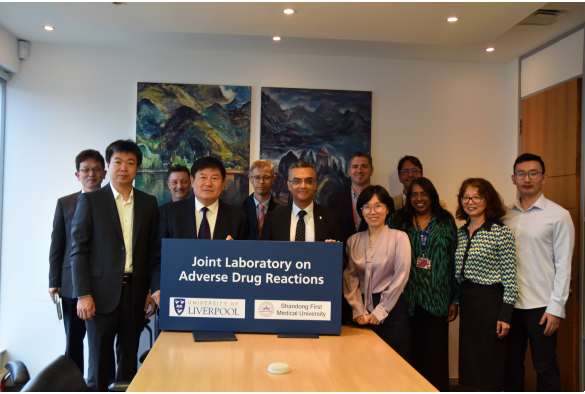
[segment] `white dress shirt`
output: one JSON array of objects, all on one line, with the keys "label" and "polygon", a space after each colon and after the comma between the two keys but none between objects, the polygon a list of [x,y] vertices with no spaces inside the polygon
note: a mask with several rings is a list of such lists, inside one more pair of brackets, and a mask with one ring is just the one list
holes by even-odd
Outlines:
[{"label": "white dress shirt", "polygon": [[[307,213],[303,218],[305,223],[305,242],[315,242],[314,212],[314,204],[312,201],[311,204],[303,210]],[[290,241],[295,241],[296,232],[298,219],[298,213],[302,210],[293,203],[292,207],[291,218],[290,237]]]},{"label": "white dress shirt", "polygon": [[517,272],[516,278],[519,289],[519,294],[515,304],[515,308],[522,309],[532,309],[546,306],[546,313],[563,318],[565,317],[565,306],[569,293],[571,265],[575,234],[574,226],[568,211],[557,204],[545,198],[543,193],[531,208],[522,211],[520,198],[510,206],[510,210],[502,220],[514,234],[516,242]]},{"label": "white dress shirt", "polygon": [[110,182],[121,224],[126,254],[125,268],[124,273],[132,273],[133,269],[132,253],[133,225],[133,211],[134,207],[133,194],[133,188],[127,201],[123,201],[123,196],[117,191]]},{"label": "white dress shirt", "polygon": [[[206,214],[206,215],[210,228],[211,239],[213,239],[214,229],[217,217],[218,210],[219,204],[219,198],[215,202],[207,207],[209,209]],[[197,236],[199,232],[203,216],[201,209],[205,206],[199,202],[195,196],[195,215]]]}]

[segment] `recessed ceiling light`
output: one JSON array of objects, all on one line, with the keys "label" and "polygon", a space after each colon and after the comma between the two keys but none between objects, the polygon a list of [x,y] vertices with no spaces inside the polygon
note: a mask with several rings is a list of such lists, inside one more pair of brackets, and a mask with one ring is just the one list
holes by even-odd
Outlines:
[{"label": "recessed ceiling light", "polygon": [[295,10],[290,8],[286,8],[288,9],[283,10],[283,14],[284,13],[288,15],[295,13]]},{"label": "recessed ceiling light", "polygon": [[492,47],[488,47],[490,48],[486,48],[486,51],[488,52],[492,52],[496,49]]},{"label": "recessed ceiling light", "polygon": [[458,18],[456,17],[450,17],[445,20],[449,22],[454,22],[458,21]]},{"label": "recessed ceiling light", "polygon": [[46,25],[42,27],[44,28],[44,29],[48,31],[53,31],[54,29],[54,27]]},{"label": "recessed ceiling light", "polygon": [[281,39],[281,37],[277,36],[273,37],[273,40],[276,41],[280,41]]}]

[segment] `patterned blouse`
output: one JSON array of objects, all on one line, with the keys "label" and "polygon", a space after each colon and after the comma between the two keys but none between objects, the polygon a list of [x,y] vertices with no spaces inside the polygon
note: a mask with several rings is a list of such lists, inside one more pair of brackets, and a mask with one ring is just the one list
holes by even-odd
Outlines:
[{"label": "patterned blouse", "polygon": [[391,228],[406,232],[410,240],[412,254],[409,280],[405,288],[404,294],[409,308],[409,315],[413,317],[416,304],[433,315],[447,317],[451,303],[459,301],[459,283],[454,279],[455,267],[455,253],[457,246],[457,228],[453,218],[437,223],[435,215],[430,220],[431,229],[427,239],[425,256],[431,261],[431,269],[416,268],[417,258],[422,256],[422,246],[420,233],[414,224],[410,223],[397,226],[393,223],[398,212],[394,212],[386,223]]},{"label": "patterned blouse", "polygon": [[509,323],[513,312],[513,307],[518,295],[518,289],[516,281],[516,263],[515,240],[511,230],[500,221],[487,219],[481,227],[475,231],[471,239],[469,239],[469,221],[458,230],[458,245],[455,257],[456,268],[455,277],[461,284],[466,280],[483,285],[502,284],[504,288],[503,305],[498,320]]}]

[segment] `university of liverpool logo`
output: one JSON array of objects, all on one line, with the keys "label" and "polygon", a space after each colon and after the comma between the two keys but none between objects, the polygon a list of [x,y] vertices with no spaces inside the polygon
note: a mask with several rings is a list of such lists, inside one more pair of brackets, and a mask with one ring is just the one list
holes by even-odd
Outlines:
[{"label": "university of liverpool logo", "polygon": [[183,312],[185,309],[185,299],[175,299],[174,302],[174,306],[176,313],[180,316]]}]

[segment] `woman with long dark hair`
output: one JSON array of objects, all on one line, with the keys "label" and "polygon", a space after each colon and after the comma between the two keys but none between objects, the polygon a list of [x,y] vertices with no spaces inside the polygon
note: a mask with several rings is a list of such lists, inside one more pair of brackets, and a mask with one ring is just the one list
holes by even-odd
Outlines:
[{"label": "woman with long dark hair", "polygon": [[455,253],[457,246],[457,228],[451,213],[442,208],[438,194],[432,182],[426,178],[420,177],[413,180],[407,191],[407,197],[405,206],[391,215],[387,222],[388,227],[403,231],[409,236],[411,248],[411,260],[409,280],[404,290],[404,294],[408,307],[411,336],[411,365],[424,377],[440,391],[449,391],[449,323],[457,319],[459,287],[454,278],[455,266]]},{"label": "woman with long dark hair", "polygon": [[505,215],[506,209],[501,198],[490,182],[481,178],[469,178],[462,183],[458,196],[457,218],[467,222],[458,231],[458,245],[455,258],[456,266],[455,277],[461,285],[460,294],[459,374],[459,383],[463,386],[470,387],[483,391],[502,391],[504,387],[504,378],[507,336],[515,302],[517,297],[515,239],[510,229],[499,220]]},{"label": "woman with long dark hair", "polygon": [[353,318],[358,324],[368,326],[377,334],[403,358],[409,362],[410,344],[410,334],[408,326],[408,309],[402,293],[408,279],[410,267],[410,244],[405,233],[388,228],[385,223],[390,214],[390,208],[394,201],[382,186],[369,186],[361,192],[356,205],[356,209],[363,221],[367,223],[367,230],[359,232],[348,239],[346,248],[348,259],[348,265],[343,274],[344,282],[343,293],[353,310]]}]

